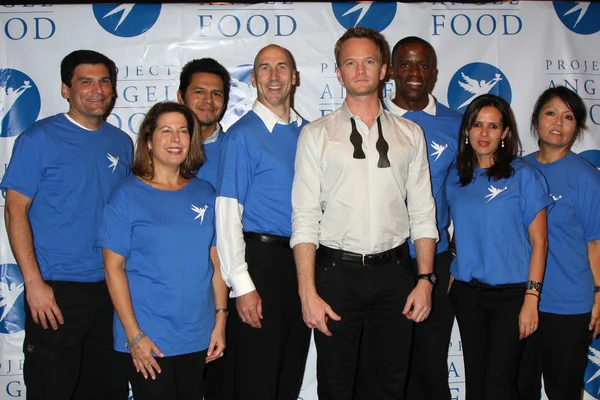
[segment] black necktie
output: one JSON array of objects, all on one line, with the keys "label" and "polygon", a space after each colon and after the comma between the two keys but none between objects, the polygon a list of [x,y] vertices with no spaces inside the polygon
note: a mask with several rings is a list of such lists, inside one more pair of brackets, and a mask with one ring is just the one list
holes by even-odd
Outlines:
[{"label": "black necktie", "polygon": [[379,154],[378,168],[390,168],[390,162],[387,155],[389,146],[383,135],[382,128],[380,120],[380,117],[377,118],[378,132],[378,138],[376,144],[376,148]]},{"label": "black necktie", "polygon": [[366,157],[364,152],[362,149],[362,137],[358,131],[355,122],[353,118],[351,118],[352,131],[350,135],[350,142],[353,144],[354,148],[353,159],[365,159]]}]

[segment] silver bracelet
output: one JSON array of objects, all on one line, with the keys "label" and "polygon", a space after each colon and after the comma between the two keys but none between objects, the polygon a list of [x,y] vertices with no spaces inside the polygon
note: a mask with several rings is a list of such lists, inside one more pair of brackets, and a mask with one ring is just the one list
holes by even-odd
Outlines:
[{"label": "silver bracelet", "polygon": [[222,308],[218,309],[215,309],[215,313],[214,311],[215,316],[221,313],[224,313],[227,317],[229,313],[228,309]]},{"label": "silver bracelet", "polygon": [[142,339],[146,336],[143,331],[140,331],[140,333],[132,338],[127,340],[126,339],[125,346],[128,350],[129,349],[136,345]]}]

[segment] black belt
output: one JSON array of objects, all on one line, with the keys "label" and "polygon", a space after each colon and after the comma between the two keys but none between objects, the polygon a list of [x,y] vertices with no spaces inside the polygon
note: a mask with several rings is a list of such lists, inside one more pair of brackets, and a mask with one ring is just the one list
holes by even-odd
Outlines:
[{"label": "black belt", "polygon": [[247,240],[256,241],[275,246],[287,248],[290,248],[290,239],[289,237],[273,235],[261,233],[248,232],[244,232],[244,238]]},{"label": "black belt", "polygon": [[401,245],[390,250],[379,253],[365,255],[331,248],[321,245],[317,251],[317,255],[328,258],[347,262],[360,264],[364,266],[372,266],[387,263],[395,259],[399,259],[408,254],[408,246],[406,242]]}]

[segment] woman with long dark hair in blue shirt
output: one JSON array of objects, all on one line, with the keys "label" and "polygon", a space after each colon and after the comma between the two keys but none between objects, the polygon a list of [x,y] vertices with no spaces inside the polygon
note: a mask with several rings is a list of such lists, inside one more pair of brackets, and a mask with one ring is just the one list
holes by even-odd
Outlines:
[{"label": "woman with long dark hair in blue shirt", "polygon": [[547,187],[539,171],[517,156],[520,144],[513,115],[507,102],[498,96],[488,94],[475,98],[465,112],[460,129],[456,168],[450,171],[446,184],[457,254],[451,266],[451,272],[454,278],[449,295],[455,311],[461,336],[466,378],[466,400],[511,400],[516,398],[517,369],[523,341],[538,328],[538,303],[544,272],[547,248],[546,207],[552,203]]},{"label": "woman with long dark hair in blue shirt", "polygon": [[526,341],[519,377],[519,400],[540,399],[541,377],[543,373],[545,393],[550,400],[568,400],[581,398],[583,378],[587,362],[587,354],[591,336],[598,336],[600,330],[600,172],[584,159],[570,150],[585,128],[586,110],[584,102],[577,94],[563,86],[545,90],[537,100],[531,118],[531,130],[539,139],[539,150],[524,158],[538,168],[545,177],[555,204],[548,218],[548,232],[549,250],[543,291],[540,302],[540,324],[538,332]]}]

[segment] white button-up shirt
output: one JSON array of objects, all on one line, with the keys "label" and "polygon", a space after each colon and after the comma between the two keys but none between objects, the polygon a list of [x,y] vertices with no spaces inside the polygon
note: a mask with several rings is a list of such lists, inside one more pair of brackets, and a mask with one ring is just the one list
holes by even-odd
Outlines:
[{"label": "white button-up shirt", "polygon": [[[435,203],[432,195],[425,140],[421,127],[380,107],[380,116],[383,135],[389,145],[388,156],[391,168],[377,168],[379,154],[375,146],[378,136],[377,120],[370,128],[357,116],[352,115],[345,102],[339,109],[307,125],[300,135],[295,163],[295,174],[292,192],[292,203],[293,209],[291,246],[301,243],[310,243],[362,254],[371,254],[389,250],[402,244],[409,236],[413,241],[422,238],[438,238],[436,223]],[[366,159],[353,159],[353,146],[350,140],[351,118],[355,120],[357,128],[363,140],[362,146]]]}]

